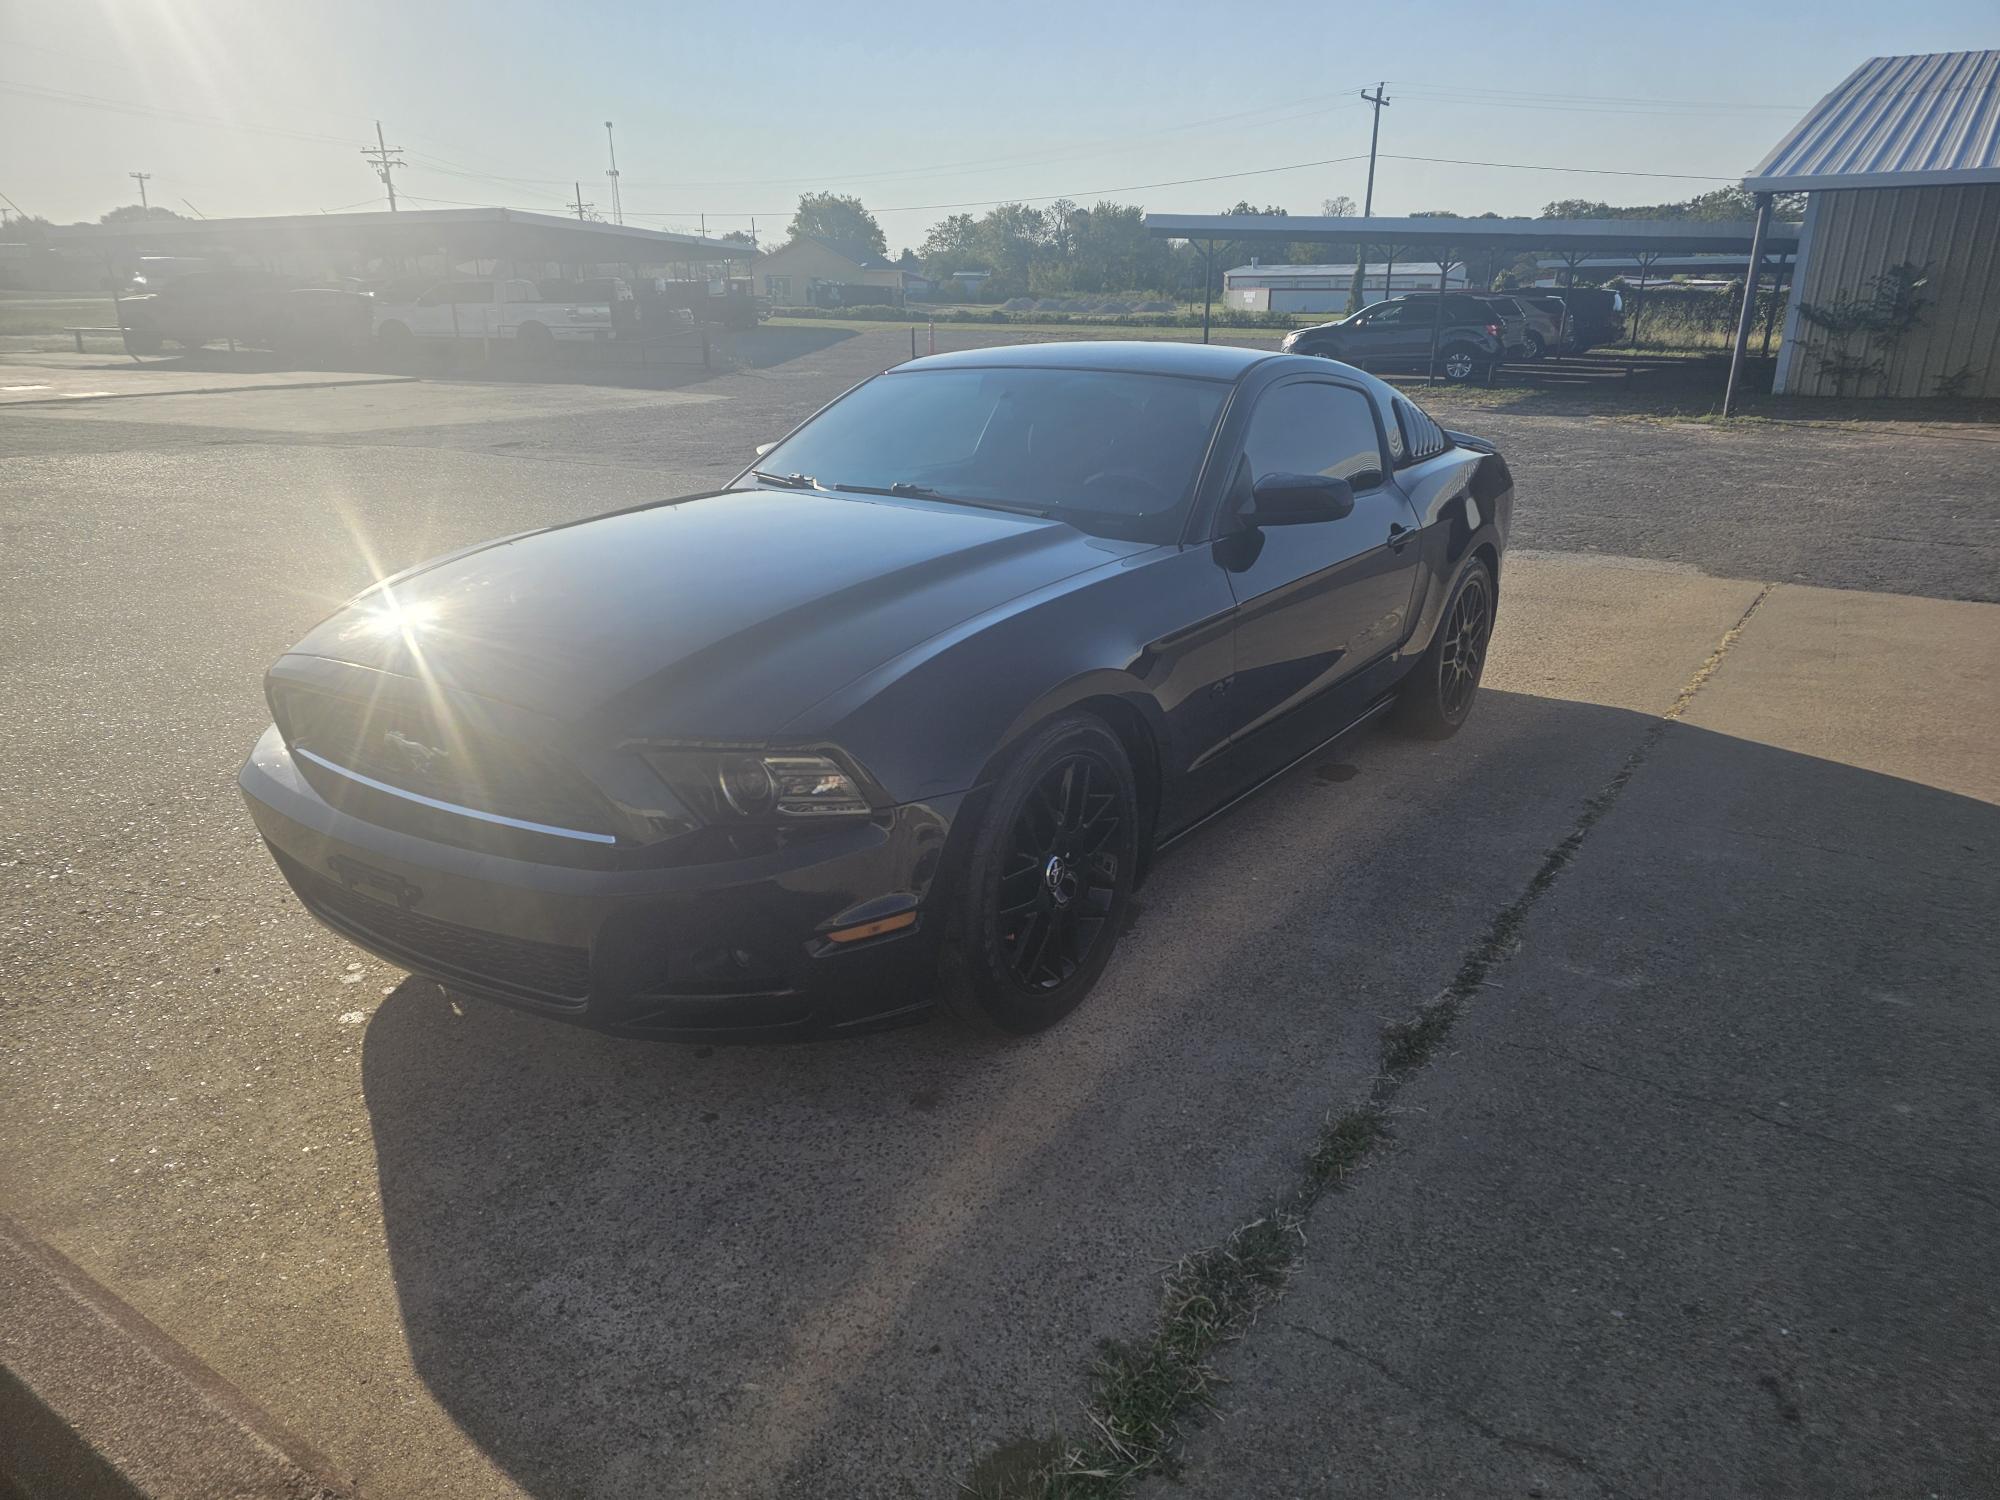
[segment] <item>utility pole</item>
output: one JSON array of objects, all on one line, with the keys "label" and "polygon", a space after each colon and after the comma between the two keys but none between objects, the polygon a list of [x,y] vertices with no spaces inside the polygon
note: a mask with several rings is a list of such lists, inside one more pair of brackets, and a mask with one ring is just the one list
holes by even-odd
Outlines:
[{"label": "utility pole", "polygon": [[389,208],[391,212],[399,211],[392,174],[392,170],[406,165],[401,155],[403,148],[389,148],[385,145],[381,123],[378,119],[376,126],[378,144],[376,148],[361,148],[360,154],[371,160],[386,189]]},{"label": "utility pole", "polygon": [[1364,204],[1364,217],[1372,216],[1372,195],[1375,177],[1377,147],[1379,138],[1380,110],[1391,103],[1383,94],[1384,84],[1378,82],[1377,90],[1372,96],[1365,91],[1360,91],[1360,97],[1373,105],[1374,110],[1368,173]]},{"label": "utility pole", "polygon": [[153,174],[145,172],[133,172],[126,174],[138,183],[141,199],[142,212],[149,215],[149,205],[147,195],[146,183]]},{"label": "utility pole", "polygon": [[575,200],[566,206],[573,208],[579,221],[587,221],[588,211],[594,208],[594,204],[584,202],[581,198],[580,182],[573,183],[576,194]]},{"label": "utility pole", "polygon": [[705,219],[706,219],[705,212],[699,214],[700,226],[700,237],[704,239],[707,237]]},{"label": "utility pole", "polygon": [[[1361,99],[1373,105],[1373,118],[1367,182],[1365,193],[1363,218],[1372,217],[1372,196],[1375,177],[1377,147],[1379,140],[1380,110],[1390,104],[1384,93],[1385,84],[1379,81],[1374,95],[1359,90]],[[1367,260],[1367,246],[1357,246],[1357,262],[1350,290],[1349,312],[1357,310],[1365,299],[1365,268]]]},{"label": "utility pole", "polygon": [[611,204],[614,221],[622,226],[622,203],[619,184],[619,172],[616,161],[613,122],[608,119],[605,123],[610,160],[610,166],[606,175],[610,181]]}]

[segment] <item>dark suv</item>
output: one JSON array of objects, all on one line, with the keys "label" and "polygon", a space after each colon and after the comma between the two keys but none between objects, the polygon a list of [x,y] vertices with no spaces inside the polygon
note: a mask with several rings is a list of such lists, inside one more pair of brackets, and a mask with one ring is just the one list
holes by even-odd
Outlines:
[{"label": "dark suv", "polygon": [[1418,301],[1397,299],[1370,305],[1340,321],[1296,330],[1282,341],[1285,352],[1331,358],[1369,370],[1430,368],[1435,333],[1438,371],[1454,382],[1489,379],[1505,357],[1505,330],[1495,311],[1468,295],[1447,294],[1440,311],[1435,297]]},{"label": "dark suv", "polygon": [[220,338],[264,348],[274,347],[287,324],[285,295],[293,284],[256,268],[238,268],[190,274],[164,284],[157,291],[122,299],[120,310],[127,348],[134,354],[157,354],[165,341],[172,341],[191,351]]},{"label": "dark suv", "polygon": [[1563,319],[1565,344],[1570,351],[1578,352],[1619,342],[1625,335],[1622,297],[1617,291],[1601,288],[1572,287],[1534,294],[1538,301]]}]

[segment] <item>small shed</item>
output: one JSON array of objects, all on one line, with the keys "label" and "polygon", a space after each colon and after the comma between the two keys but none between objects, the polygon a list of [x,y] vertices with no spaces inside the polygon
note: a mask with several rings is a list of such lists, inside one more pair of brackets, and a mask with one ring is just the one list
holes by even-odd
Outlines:
[{"label": "small shed", "polygon": [[2000,50],[1871,58],[1822,99],[1743,181],[1753,194],[1808,194],[1774,387],[1778,394],[1911,397],[1948,395],[2000,397]]}]

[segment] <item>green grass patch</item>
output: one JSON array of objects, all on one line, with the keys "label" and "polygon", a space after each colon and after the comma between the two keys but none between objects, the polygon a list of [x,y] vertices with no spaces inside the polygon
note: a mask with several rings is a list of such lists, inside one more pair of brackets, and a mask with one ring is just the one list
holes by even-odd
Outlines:
[{"label": "green grass patch", "polygon": [[962,1493],[980,1500],[1113,1500],[1150,1475],[1175,1473],[1188,1429],[1211,1405],[1220,1376],[1210,1361],[1220,1348],[1247,1330],[1260,1310],[1277,1299],[1303,1254],[1305,1221],[1322,1193],[1339,1190],[1387,1134],[1381,1111],[1371,1104],[1329,1121],[1306,1160],[1299,1184],[1290,1194],[1235,1231],[1223,1243],[1181,1259],[1163,1282],[1159,1321],[1150,1337],[1137,1345],[1106,1341],[1091,1370],[1090,1431],[1078,1441],[1063,1436],[1005,1444],[982,1459],[961,1486]]},{"label": "green grass patch", "polygon": [[58,334],[70,327],[117,327],[117,308],[109,296],[62,298],[39,296],[11,295],[0,299],[0,335],[29,335]]}]

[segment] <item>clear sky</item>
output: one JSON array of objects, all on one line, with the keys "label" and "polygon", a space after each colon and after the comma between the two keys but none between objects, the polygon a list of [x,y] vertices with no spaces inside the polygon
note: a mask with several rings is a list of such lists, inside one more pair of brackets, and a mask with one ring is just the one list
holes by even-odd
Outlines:
[{"label": "clear sky", "polygon": [[[1161,212],[1213,212],[1244,198],[1310,213],[1333,194],[1363,198],[1370,115],[1356,91],[1388,80],[1375,210],[1528,213],[1561,196],[1644,203],[1687,196],[1744,173],[1810,104],[1867,56],[2000,46],[1996,0],[1929,0],[1914,9],[1848,0],[1676,0],[1672,5],[1506,4],[1179,3],[827,4],[824,0],[536,5],[505,0],[0,0],[0,189],[24,211],[67,223],[138,199],[128,172],[149,171],[152,202],[216,216],[381,207],[381,188],[359,153],[378,119],[409,160],[397,183],[410,205],[502,204],[562,213],[579,178],[586,201],[608,210],[604,120],[614,119],[626,221],[673,229],[756,227],[768,241],[804,190],[852,192],[878,213],[894,253],[955,206],[978,212],[996,200],[1113,197]],[[1400,160],[1413,156],[1686,175],[1629,177]]]}]

